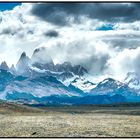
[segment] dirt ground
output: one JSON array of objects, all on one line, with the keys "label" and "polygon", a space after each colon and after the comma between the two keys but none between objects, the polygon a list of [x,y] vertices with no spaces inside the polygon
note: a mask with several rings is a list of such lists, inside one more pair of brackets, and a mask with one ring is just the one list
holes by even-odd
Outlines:
[{"label": "dirt ground", "polygon": [[140,137],[140,107],[91,107],[93,106],[87,107],[81,106],[75,107],[70,106],[66,107],[52,107],[37,109],[24,108],[24,112],[19,111],[20,107],[12,110],[7,107],[6,108],[0,107],[0,137]]}]

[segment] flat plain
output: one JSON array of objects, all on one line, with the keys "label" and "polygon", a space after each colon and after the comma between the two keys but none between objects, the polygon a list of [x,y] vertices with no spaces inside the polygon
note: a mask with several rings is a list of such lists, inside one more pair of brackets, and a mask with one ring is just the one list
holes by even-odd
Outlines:
[{"label": "flat plain", "polygon": [[0,102],[0,137],[140,137],[140,105],[129,105],[107,106],[96,106],[92,105],[82,106],[54,106],[38,107],[40,108],[35,107],[31,107],[22,105],[18,105],[14,103],[10,103]]}]

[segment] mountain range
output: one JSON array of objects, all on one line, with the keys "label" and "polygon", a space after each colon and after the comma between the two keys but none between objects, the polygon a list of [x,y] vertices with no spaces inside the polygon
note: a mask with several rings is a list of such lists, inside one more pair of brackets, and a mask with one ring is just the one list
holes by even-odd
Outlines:
[{"label": "mountain range", "polygon": [[39,48],[35,49],[30,59],[25,52],[22,53],[16,65],[12,65],[10,69],[6,63],[7,62],[2,62],[0,66],[0,99],[17,102],[31,104],[107,104],[123,102],[140,102],[140,80],[139,75],[133,72],[129,72],[126,77],[123,83],[112,78],[108,78],[98,83],[94,83],[88,80],[86,76],[88,72],[83,66],[79,65],[73,65],[69,62],[65,62],[61,64],[54,64],[53,60],[49,55],[45,48]]}]

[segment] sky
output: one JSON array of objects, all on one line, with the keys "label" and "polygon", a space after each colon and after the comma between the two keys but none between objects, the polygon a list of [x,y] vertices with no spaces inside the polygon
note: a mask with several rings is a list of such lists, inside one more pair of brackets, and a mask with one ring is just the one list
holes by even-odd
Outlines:
[{"label": "sky", "polygon": [[12,2],[14,3],[8,2],[10,3],[1,2],[0,5],[0,11],[11,10],[16,6],[19,5],[21,5],[21,3]]},{"label": "sky", "polygon": [[109,77],[111,77],[121,81],[123,80],[128,72],[135,72],[140,75],[140,32],[140,3],[5,3],[0,3],[0,62],[6,61],[9,66],[16,64],[22,52],[25,51],[30,58],[33,52],[36,48],[45,47],[48,53],[52,58],[55,64],[58,63],[62,63],[66,61],[70,61],[74,65],[79,64],[86,68],[89,72],[92,77],[100,80]]}]

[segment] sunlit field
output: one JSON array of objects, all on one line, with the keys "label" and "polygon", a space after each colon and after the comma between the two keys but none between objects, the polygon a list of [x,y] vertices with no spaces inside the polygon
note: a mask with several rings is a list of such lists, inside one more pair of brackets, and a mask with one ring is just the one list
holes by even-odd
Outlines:
[{"label": "sunlit field", "polygon": [[13,104],[5,104],[1,104],[0,111],[0,136],[3,137],[140,137],[140,105],[132,106],[105,106],[107,107],[99,106],[69,106],[51,107],[53,106],[39,108],[35,108],[29,107]]}]

